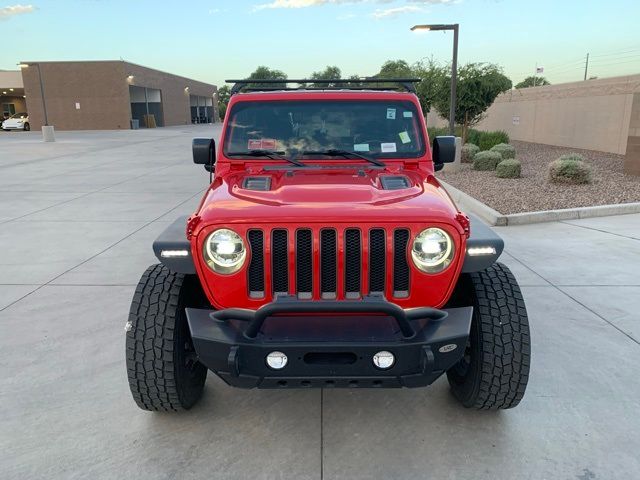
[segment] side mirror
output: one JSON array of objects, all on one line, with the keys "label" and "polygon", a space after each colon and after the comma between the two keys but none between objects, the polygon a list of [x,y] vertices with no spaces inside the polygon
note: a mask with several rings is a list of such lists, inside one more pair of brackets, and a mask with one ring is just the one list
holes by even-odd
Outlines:
[{"label": "side mirror", "polygon": [[215,165],[216,160],[215,141],[212,139],[207,139],[197,138],[192,140],[193,163],[212,167],[211,166]]},{"label": "side mirror", "polygon": [[456,145],[456,141],[454,136],[438,136],[433,139],[432,157],[434,164],[434,168],[437,172],[443,168],[445,163],[451,163],[455,161]]}]

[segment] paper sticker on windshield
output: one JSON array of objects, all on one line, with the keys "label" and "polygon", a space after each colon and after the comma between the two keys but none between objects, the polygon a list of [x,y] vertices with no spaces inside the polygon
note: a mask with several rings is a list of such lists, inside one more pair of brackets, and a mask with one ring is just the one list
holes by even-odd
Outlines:
[{"label": "paper sticker on windshield", "polygon": [[249,139],[248,142],[248,150],[275,150],[277,146],[277,141],[274,139]]},{"label": "paper sticker on windshield", "polygon": [[403,117],[406,118],[412,118],[413,114],[411,111],[406,111],[404,112],[403,113]]},{"label": "paper sticker on windshield", "polygon": [[277,141],[274,139],[262,139],[261,142],[262,146],[261,148],[265,150],[274,150],[276,149]]},{"label": "paper sticker on windshield", "polygon": [[404,131],[399,133],[400,140],[401,140],[403,144],[410,143],[411,141],[411,139],[408,133],[409,132]]},{"label": "paper sticker on windshield", "polygon": [[370,151],[369,144],[365,144],[354,144],[354,151],[357,152],[368,152]]},{"label": "paper sticker on windshield", "polygon": [[381,143],[381,152],[384,153],[392,153],[397,151],[396,147],[396,143]]},{"label": "paper sticker on windshield", "polygon": [[396,118],[396,109],[394,108],[387,108],[387,113],[386,118],[391,120],[395,120]]}]

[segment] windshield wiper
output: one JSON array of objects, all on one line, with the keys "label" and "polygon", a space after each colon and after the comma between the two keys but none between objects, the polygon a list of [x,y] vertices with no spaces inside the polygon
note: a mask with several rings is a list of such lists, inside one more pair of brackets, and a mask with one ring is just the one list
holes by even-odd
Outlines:
[{"label": "windshield wiper", "polygon": [[243,152],[229,152],[225,155],[230,157],[234,156],[239,157],[245,156],[254,157],[266,157],[272,159],[277,159],[284,160],[290,163],[299,167],[304,167],[304,164],[293,159],[285,157],[284,155],[279,152],[274,151],[270,150],[258,149],[254,149]]},{"label": "windshield wiper", "polygon": [[350,156],[358,158],[365,160],[370,163],[377,166],[382,167],[386,166],[385,163],[365,155],[359,153],[346,150],[336,149],[326,149],[328,150],[316,151],[303,151],[302,154],[305,155],[316,155],[337,156],[341,156],[347,158]]}]

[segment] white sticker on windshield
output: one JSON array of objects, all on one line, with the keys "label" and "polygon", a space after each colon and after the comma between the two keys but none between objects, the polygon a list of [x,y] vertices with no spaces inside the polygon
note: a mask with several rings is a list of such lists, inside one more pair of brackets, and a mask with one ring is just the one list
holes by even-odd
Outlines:
[{"label": "white sticker on windshield", "polygon": [[368,152],[370,151],[369,144],[365,144],[354,144],[354,151],[357,152]]},{"label": "white sticker on windshield", "polygon": [[381,143],[381,152],[384,153],[392,153],[397,151],[395,142],[391,143]]},{"label": "white sticker on windshield", "polygon": [[396,118],[396,109],[394,108],[387,108],[387,113],[386,118],[391,120],[395,120]]},{"label": "white sticker on windshield", "polygon": [[406,111],[404,112],[403,113],[403,117],[406,118],[412,118],[413,114],[411,111]]},{"label": "white sticker on windshield", "polygon": [[400,140],[401,140],[403,144],[410,143],[411,141],[411,139],[407,131],[404,131],[399,133]]}]

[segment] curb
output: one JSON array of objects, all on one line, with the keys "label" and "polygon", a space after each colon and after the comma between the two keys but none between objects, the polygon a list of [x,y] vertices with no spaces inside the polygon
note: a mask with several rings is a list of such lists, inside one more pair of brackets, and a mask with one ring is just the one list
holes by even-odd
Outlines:
[{"label": "curb", "polygon": [[453,200],[464,210],[474,214],[479,217],[490,225],[495,226],[524,225],[537,223],[588,218],[616,215],[640,213],[640,202],[621,204],[595,206],[566,209],[538,211],[504,215],[460,190],[441,180],[438,180],[445,188]]}]

